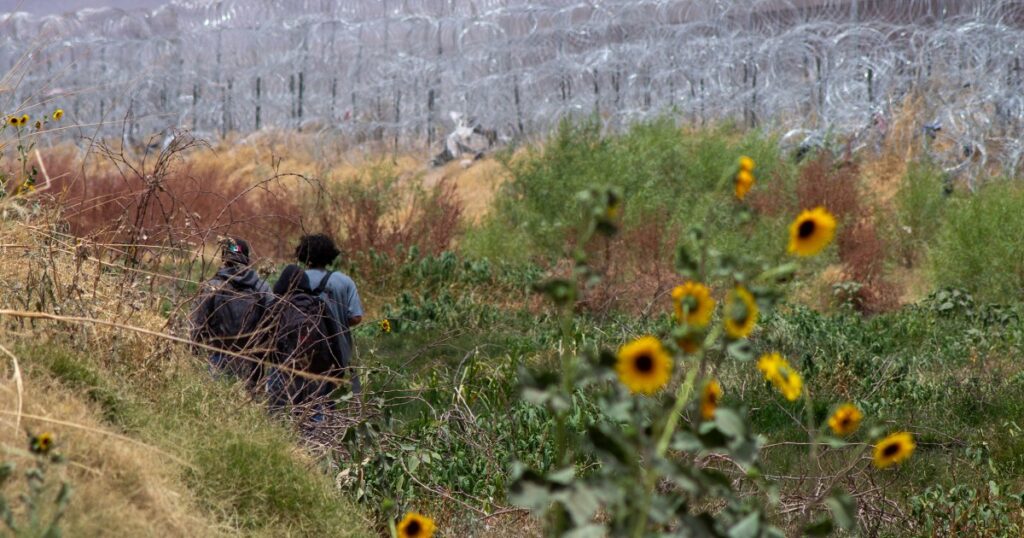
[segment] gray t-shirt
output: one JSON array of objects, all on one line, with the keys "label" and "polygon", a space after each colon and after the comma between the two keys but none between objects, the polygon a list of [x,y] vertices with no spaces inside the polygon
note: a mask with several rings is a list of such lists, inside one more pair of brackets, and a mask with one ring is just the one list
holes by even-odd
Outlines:
[{"label": "gray t-shirt", "polygon": [[[360,317],[364,315],[362,304],[354,281],[344,273],[334,272],[328,281],[325,291],[330,306],[337,320],[342,324],[343,328],[348,329],[348,320],[355,317]],[[306,274],[311,288],[316,288],[327,273],[319,269],[307,269]],[[351,344],[351,335],[347,336]]]},{"label": "gray t-shirt", "polygon": [[[329,305],[342,328],[347,346],[343,352],[349,355],[343,359],[343,366],[350,365],[355,347],[349,325],[349,319],[365,315],[355,283],[349,276],[339,272],[333,272],[329,279],[324,293]],[[306,274],[311,288],[317,288],[327,272],[319,269],[307,269]],[[352,391],[357,394],[361,392],[361,386],[357,372],[352,370],[351,375]]]}]

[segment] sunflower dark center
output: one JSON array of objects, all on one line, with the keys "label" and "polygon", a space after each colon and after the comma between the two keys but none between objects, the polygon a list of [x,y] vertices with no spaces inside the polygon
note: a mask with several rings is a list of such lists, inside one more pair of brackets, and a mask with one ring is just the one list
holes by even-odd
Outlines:
[{"label": "sunflower dark center", "polygon": [[841,426],[847,426],[852,422],[852,418],[848,416],[844,416],[839,421]]},{"label": "sunflower dark center", "polygon": [[798,227],[798,237],[802,239],[806,239],[813,235],[815,228],[815,224],[813,220],[804,220]]},{"label": "sunflower dark center", "polygon": [[886,457],[890,457],[894,456],[899,453],[900,449],[899,444],[893,443],[888,445],[883,449],[882,454]]},{"label": "sunflower dark center", "polygon": [[421,529],[421,525],[419,521],[413,520],[406,527],[406,534],[409,536],[419,536]]},{"label": "sunflower dark center", "polygon": [[730,316],[736,323],[741,325],[746,324],[749,314],[749,310],[746,304],[741,301],[735,301],[730,310]]},{"label": "sunflower dark center", "polygon": [[654,362],[652,356],[645,354],[638,356],[635,360],[635,366],[636,370],[642,373],[648,373],[652,371],[654,366]]},{"label": "sunflower dark center", "polygon": [[691,295],[685,296],[682,301],[682,305],[686,311],[691,313],[695,311],[699,304],[697,298]]}]

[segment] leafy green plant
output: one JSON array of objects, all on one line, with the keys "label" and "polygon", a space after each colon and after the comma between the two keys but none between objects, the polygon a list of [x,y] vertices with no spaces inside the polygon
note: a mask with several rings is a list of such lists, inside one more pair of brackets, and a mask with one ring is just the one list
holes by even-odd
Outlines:
[{"label": "leafy green plant", "polygon": [[974,195],[955,200],[947,210],[947,219],[930,253],[938,287],[964,288],[983,301],[1002,303],[1019,300],[1024,292],[1024,245],[1020,240],[1019,231],[1024,229],[1024,189],[1011,182],[989,182]]},{"label": "leafy green plant", "polygon": [[[720,231],[712,239],[718,248],[742,246],[747,235],[730,214],[719,210],[734,195],[729,173],[737,153],[746,153],[761,163],[756,176],[762,187],[777,181],[782,188],[793,179],[793,167],[777,159],[775,139],[758,132],[742,134],[728,125],[696,132],[680,129],[673,118],[666,117],[634,125],[624,134],[604,134],[598,121],[563,121],[557,131],[542,147],[532,147],[505,159],[511,178],[497,196],[494,212],[479,226],[467,232],[468,253],[493,257],[510,255],[517,260],[553,261],[560,256],[565,242],[581,231],[574,216],[580,207],[574,195],[594,185],[614,186],[628,201],[620,223],[624,230],[638,229],[654,218],[668,230],[685,230],[699,222]],[[783,224],[768,218],[756,232],[766,239]],[[766,254],[775,251],[776,245],[761,240],[746,243]],[[775,201],[769,202],[775,212],[780,209]]]},{"label": "leafy green plant", "polygon": [[895,198],[897,215],[889,235],[898,247],[903,263],[909,266],[915,264],[927,249],[940,229],[949,200],[944,188],[941,169],[928,161],[911,163]]},{"label": "leafy green plant", "polygon": [[1001,536],[1020,536],[1024,530],[1024,492],[1010,493],[1012,485],[999,480],[986,446],[971,446],[965,450],[967,459],[983,471],[989,479],[985,485],[959,484],[950,486],[934,485],[909,498],[910,511],[920,523],[919,535],[930,535],[978,537]]},{"label": "leafy green plant", "polygon": [[[574,304],[584,289],[601,278],[589,266],[585,249],[578,245],[570,254],[575,266],[572,278],[551,278],[536,286],[558,307],[562,337],[559,369],[554,372],[523,372],[523,399],[544,406],[554,418],[555,467],[545,473],[521,464],[516,466],[509,496],[515,503],[546,514],[549,534],[557,536],[651,536],[655,535],[782,536],[784,532],[771,522],[771,507],[779,503],[778,486],[768,479],[759,454],[764,441],[750,426],[744,409],[722,406],[722,387],[714,375],[728,362],[750,363],[755,354],[749,337],[760,314],[776,305],[797,268],[793,263],[774,266],[717,252],[702,231],[695,229],[676,257],[677,271],[689,282],[673,290],[676,325],[659,331],[664,337],[642,336],[621,347],[617,353],[595,347],[580,347],[573,331]],[[836,485],[855,468],[868,445],[827,436],[817,406],[800,372],[777,353],[762,355],[756,365],[787,401],[804,403],[808,454],[819,470],[831,467],[821,455],[828,447],[848,455],[833,475],[805,477],[814,486],[802,508],[803,518],[794,522],[806,535],[826,535],[837,529],[851,530],[856,526],[854,500]],[[595,234],[614,235],[621,196],[616,189],[591,189],[576,196],[584,210],[583,234],[575,243],[584,246]],[[790,244],[804,254],[815,254],[830,240],[834,222],[825,212],[808,218]],[[566,424],[573,411],[576,391],[584,391],[599,405],[599,421],[590,423],[583,438],[574,437]],[[882,468],[907,458],[914,447],[911,435],[902,432],[880,440],[873,460]],[[849,435],[858,429],[863,415],[856,406],[846,405],[829,418],[829,427],[838,435]],[[730,284],[720,323],[711,324],[716,302],[702,283],[713,279]],[[726,467],[707,463],[713,459],[738,469],[729,476]],[[656,396],[663,388],[675,386],[674,395]],[[585,463],[593,457],[600,463],[592,470]],[[873,428],[868,437],[877,437],[882,430]]]}]

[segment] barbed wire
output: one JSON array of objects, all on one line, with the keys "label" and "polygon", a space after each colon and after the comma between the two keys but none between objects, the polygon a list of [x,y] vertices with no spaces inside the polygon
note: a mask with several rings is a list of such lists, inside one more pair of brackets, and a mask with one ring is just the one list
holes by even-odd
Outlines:
[{"label": "barbed wire", "polygon": [[870,123],[874,114],[888,114],[916,91],[926,95],[924,114],[942,121],[943,129],[955,138],[1017,137],[1024,117],[1024,71],[1020,43],[1024,43],[1024,4],[1010,0],[890,0],[723,0],[711,3],[688,0],[625,1],[513,0],[391,0],[326,2],[318,0],[177,1],[151,12],[102,9],[41,18],[18,13],[0,17],[0,67],[25,70],[23,81],[0,107],[20,103],[61,74],[47,97],[66,96],[65,108],[82,124],[107,124],[112,136],[128,117],[126,136],[141,142],[151,133],[181,126],[208,137],[273,127],[339,132],[359,141],[382,140],[416,145],[437,142],[448,128],[448,110],[459,110],[511,139],[549,131],[560,118],[596,115],[608,130],[670,112],[694,124],[730,120],[752,126],[852,133]]}]

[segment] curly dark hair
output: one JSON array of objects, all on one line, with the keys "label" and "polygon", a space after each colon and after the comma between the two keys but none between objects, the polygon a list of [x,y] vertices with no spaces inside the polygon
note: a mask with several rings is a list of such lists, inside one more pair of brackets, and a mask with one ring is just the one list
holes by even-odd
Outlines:
[{"label": "curly dark hair", "polygon": [[331,238],[324,234],[312,234],[301,237],[295,251],[295,258],[300,262],[311,267],[325,267],[334,261],[340,254],[340,252]]}]

